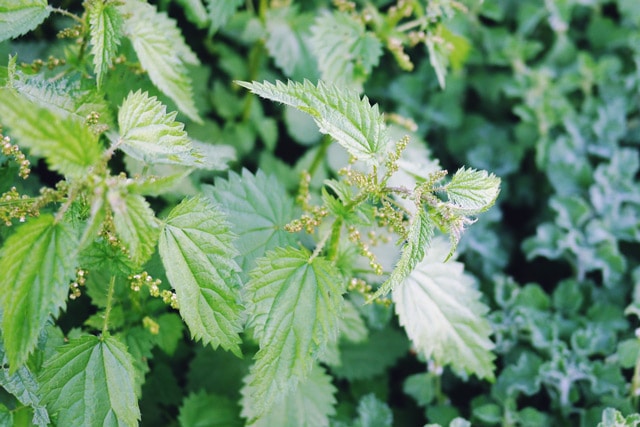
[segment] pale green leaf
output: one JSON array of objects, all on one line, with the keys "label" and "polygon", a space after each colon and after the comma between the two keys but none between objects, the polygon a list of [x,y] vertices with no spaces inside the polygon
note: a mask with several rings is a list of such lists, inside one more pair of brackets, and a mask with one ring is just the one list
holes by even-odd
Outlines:
[{"label": "pale green leaf", "polygon": [[223,214],[210,202],[202,198],[191,198],[183,201],[170,212],[160,238],[159,250],[169,281],[176,291],[181,314],[195,340],[201,340],[215,348],[219,346],[240,356],[240,340],[239,334],[243,328],[243,318],[239,292],[237,272],[239,268],[233,259],[237,254],[233,244],[234,235],[230,232],[230,225]]},{"label": "pale green leaf", "polygon": [[376,291],[372,296],[368,298],[367,302],[371,302],[377,298],[384,296],[390,291],[394,289],[408,277],[418,263],[423,259],[434,233],[434,224],[426,213],[424,209],[420,209],[414,216],[408,232],[407,240],[402,249],[400,258],[389,277]]},{"label": "pale green leaf", "polygon": [[246,302],[249,315],[249,325],[253,330],[260,347],[243,391],[245,408],[251,407],[251,422],[267,413],[272,405],[296,387],[309,373],[314,361],[328,344],[337,339],[340,312],[343,299],[344,282],[333,265],[323,258],[311,258],[307,250],[288,248],[277,248],[258,260],[256,269],[251,272],[252,279],[246,285]]},{"label": "pale green leaf", "polygon": [[140,414],[134,388],[134,370],[131,358],[123,344],[113,337],[100,338],[93,336],[83,336],[71,341],[59,349],[56,355],[46,361],[39,379],[41,383],[40,393],[50,412],[57,415],[57,425],[64,426],[137,426]]},{"label": "pale green leaf", "polygon": [[115,228],[118,237],[122,242],[127,250],[129,258],[137,265],[142,265],[149,259],[154,252],[160,229],[158,222],[153,211],[143,197],[114,189],[109,192],[107,197],[112,211]]},{"label": "pale green leaf", "polygon": [[252,405],[244,405],[242,413],[243,417],[256,420],[246,425],[253,427],[318,427],[329,426],[329,417],[335,414],[335,396],[336,390],[332,383],[331,377],[319,365],[314,365],[308,377],[299,383],[297,387],[285,395],[283,399],[272,405],[265,415],[254,414]]},{"label": "pale green leaf", "polygon": [[209,30],[209,36],[211,36],[220,28],[226,24],[243,2],[242,0],[206,0],[208,15],[210,21]]},{"label": "pale green leaf", "polygon": [[99,114],[100,123],[111,124],[112,118],[110,107],[104,99],[94,90],[83,89],[79,78],[72,77],[68,78],[60,77],[49,79],[40,74],[30,75],[17,71],[12,77],[9,85],[27,99],[39,107],[47,109],[57,116],[66,118],[70,115],[81,121],[85,121],[90,113],[95,112]]},{"label": "pale green leaf", "polygon": [[170,163],[188,166],[199,161],[200,156],[194,149],[182,123],[175,121],[177,111],[167,114],[166,107],[155,97],[149,97],[146,92],[136,91],[138,92],[130,92],[119,109],[118,120],[120,131],[119,147],[126,153],[136,159],[149,163]]},{"label": "pale green leaf", "polygon": [[178,418],[181,427],[243,427],[244,425],[240,417],[240,409],[237,403],[224,396],[212,394],[208,394],[203,391],[197,393],[193,393],[186,397],[182,404]]},{"label": "pale green leaf", "polygon": [[312,29],[311,46],[320,68],[322,80],[342,86],[353,88],[360,91],[363,84],[367,79],[373,67],[377,65],[382,54],[382,44],[375,34],[366,30],[361,20],[355,19],[347,14],[339,12],[319,14]]},{"label": "pale green leaf", "polygon": [[383,164],[390,148],[390,141],[385,123],[377,105],[371,106],[367,97],[360,98],[357,92],[321,82],[316,86],[305,79],[304,83],[290,82],[286,84],[278,81],[274,84],[267,82],[260,83],[236,82],[259,96],[294,107],[311,115],[318,125],[321,132],[330,135],[352,155],[359,159],[375,165]]},{"label": "pale green leaf", "polygon": [[201,0],[177,0],[177,3],[183,8],[186,18],[200,29],[204,29],[208,24],[208,20],[207,11]]},{"label": "pale green leaf", "polygon": [[0,5],[0,42],[11,38],[15,38],[24,34],[36,28],[48,17],[53,9],[48,5],[47,0],[9,0],[3,1]]},{"label": "pale green leaf", "polygon": [[294,203],[284,187],[273,175],[267,175],[260,170],[254,175],[244,169],[240,175],[230,172],[227,180],[217,179],[214,186],[203,186],[204,193],[213,199],[227,215],[228,220],[232,223],[234,233],[238,235],[238,239],[234,242],[240,253],[238,262],[243,272],[248,272],[254,267],[256,259],[263,256],[266,251],[279,247],[293,246],[296,240],[293,234],[284,230],[284,226],[294,219]]},{"label": "pale green leaf", "polygon": [[94,0],[88,4],[88,13],[91,47],[91,52],[93,56],[94,70],[96,77],[96,81],[98,88],[101,86],[104,76],[111,65],[115,56],[116,56],[122,33],[122,28],[123,20],[114,2],[106,2],[102,0]]},{"label": "pale green leaf", "polygon": [[44,214],[38,218],[31,219],[7,239],[0,253],[0,290],[0,302],[2,309],[2,327],[5,350],[12,372],[24,364],[29,354],[35,347],[41,330],[50,316],[56,317],[67,299],[70,281],[75,276],[76,260],[76,237],[67,223],[56,222],[52,215]]},{"label": "pale green leaf", "polygon": [[450,206],[458,213],[466,215],[474,215],[485,211],[491,207],[495,202],[500,192],[500,178],[483,170],[467,169],[463,167],[456,172],[449,183],[444,187],[451,203]]},{"label": "pale green leaf", "polygon": [[[50,420],[49,415],[46,409],[42,404],[38,392],[39,385],[36,377],[32,371],[26,366],[22,366],[13,373],[9,373],[9,369],[4,366],[0,369],[0,387],[14,396],[21,404],[32,407],[33,413],[32,424],[39,427],[50,425]],[[4,349],[0,342],[0,362],[6,363]],[[1,417],[0,419],[0,425],[4,425]]]},{"label": "pale green leaf", "polygon": [[140,62],[155,86],[172,99],[183,113],[196,122],[201,122],[193,97],[192,83],[187,70],[186,64],[199,64],[198,59],[186,43],[175,21],[163,12],[158,12],[154,6],[139,0],[126,0],[122,6],[122,14],[125,18],[124,25],[124,33],[131,41]]},{"label": "pale green leaf", "polygon": [[[309,49],[309,29],[313,21],[313,14],[300,13],[298,5],[293,4],[289,6],[275,9],[269,9],[266,15],[266,35],[265,46],[274,62],[283,72],[285,76],[294,79],[299,77],[313,80],[318,74],[316,62]],[[311,124],[316,129],[315,124]]]},{"label": "pale green leaf", "polygon": [[608,407],[603,410],[602,414],[602,418],[600,423],[598,423],[597,427],[636,427],[640,425],[640,414],[636,413],[631,414],[625,417],[620,411],[614,408]]},{"label": "pale green leaf", "polygon": [[355,423],[355,427],[391,427],[393,424],[393,413],[387,404],[381,401],[372,393],[363,396],[358,405],[357,411],[359,416]]},{"label": "pale green leaf", "polygon": [[98,138],[84,123],[73,117],[61,117],[44,108],[39,107],[10,89],[0,89],[0,122],[10,130],[6,133],[16,138],[18,143],[31,149],[31,153],[45,158],[52,169],[72,176],[81,176],[85,174],[88,168],[100,161],[101,150]]},{"label": "pale green leaf", "polygon": [[339,326],[341,339],[342,338],[355,343],[364,342],[368,336],[368,330],[366,325],[359,313],[357,309],[351,301],[345,300]]},{"label": "pale green leaf", "polygon": [[426,358],[435,360],[439,365],[449,365],[457,372],[477,375],[478,377],[494,380],[493,361],[495,357],[492,352],[494,345],[489,338],[491,327],[485,316],[489,309],[480,301],[480,293],[474,288],[472,279],[464,273],[464,264],[455,261],[443,262],[449,251],[449,246],[446,240],[438,238],[433,240],[428,253],[411,274],[398,286],[393,290],[393,298],[400,323],[404,327],[416,350]]}]

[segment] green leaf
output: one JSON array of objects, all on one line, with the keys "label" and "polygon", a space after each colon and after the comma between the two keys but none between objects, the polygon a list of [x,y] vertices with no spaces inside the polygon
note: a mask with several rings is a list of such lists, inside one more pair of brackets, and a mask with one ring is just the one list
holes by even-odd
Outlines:
[{"label": "green leaf", "polygon": [[274,62],[283,72],[285,76],[294,79],[299,77],[314,80],[317,74],[317,67],[315,59],[309,51],[308,32],[313,20],[313,15],[308,13],[300,14],[298,5],[293,4],[288,7],[267,10],[265,26],[266,30],[265,46]]},{"label": "green leaf", "polygon": [[419,262],[422,261],[433,236],[434,229],[434,225],[424,209],[420,209],[414,217],[408,232],[407,240],[402,249],[400,258],[390,276],[376,291],[367,301],[369,303],[378,298],[385,295],[390,291],[394,289],[408,277]]},{"label": "green leaf", "polygon": [[32,154],[44,156],[52,169],[75,177],[86,174],[87,169],[95,164],[100,160],[101,150],[98,138],[86,125],[73,117],[61,117],[44,108],[40,108],[10,89],[0,89],[0,122],[10,129],[10,134],[16,138],[20,144],[31,149]]},{"label": "green leaf", "polygon": [[228,220],[233,224],[232,230],[239,238],[234,242],[240,254],[238,261],[243,272],[248,272],[254,268],[256,259],[263,256],[269,250],[279,247],[293,246],[296,241],[294,234],[284,230],[284,226],[294,219],[294,203],[284,187],[274,175],[267,175],[259,169],[255,175],[243,168],[242,175],[230,172],[227,180],[216,179],[214,186],[203,185],[203,193],[212,198],[227,215]]},{"label": "green leaf", "polygon": [[100,338],[93,336],[83,336],[71,341],[59,349],[58,353],[46,362],[40,377],[42,399],[52,414],[57,414],[57,425],[137,426],[140,414],[134,389],[134,370],[131,358],[123,344],[113,337]]},{"label": "green leaf", "polygon": [[640,425],[640,414],[632,414],[625,417],[621,412],[614,408],[605,408],[602,414],[602,421],[598,423],[597,427],[635,427]]},{"label": "green leaf", "polygon": [[308,375],[314,360],[323,352],[327,345],[337,339],[344,281],[331,263],[322,258],[311,258],[307,250],[288,248],[277,248],[258,260],[256,269],[251,272],[252,279],[246,285],[246,302],[249,315],[249,323],[260,346],[243,391],[245,408],[251,408],[251,422],[267,413],[270,407],[289,392]]},{"label": "green leaf", "polygon": [[367,79],[373,67],[377,65],[382,54],[382,44],[375,34],[366,30],[361,20],[353,18],[345,13],[336,12],[332,13],[324,13],[317,17],[315,24],[311,29],[312,35],[310,42],[321,72],[321,79],[327,82],[361,91],[364,83]]},{"label": "green leaf", "polygon": [[89,3],[88,8],[88,16],[90,28],[91,52],[93,56],[94,70],[96,77],[96,82],[99,89],[102,84],[103,78],[117,53],[122,33],[122,28],[123,20],[114,2],[108,2],[106,3],[102,0],[96,0]]},{"label": "green leaf", "polygon": [[0,5],[0,42],[11,38],[15,38],[24,34],[36,28],[48,17],[53,9],[47,4],[47,0],[11,0]]},{"label": "green leaf", "polygon": [[122,16],[125,17],[124,28],[125,35],[130,39],[140,62],[154,85],[173,100],[181,111],[194,121],[202,123],[193,99],[192,86],[186,64],[199,64],[199,60],[186,43],[175,21],[163,12],[158,12],[154,6],[139,0],[126,0],[122,6]]},{"label": "green leaf", "polygon": [[418,352],[441,365],[450,364],[455,371],[475,374],[480,378],[494,379],[493,361],[495,357],[491,351],[494,346],[489,337],[492,328],[484,316],[489,310],[480,300],[480,294],[473,286],[472,280],[463,273],[464,265],[456,261],[442,262],[448,251],[448,244],[442,239],[434,239],[433,244],[428,253],[413,272],[393,292],[393,299],[399,319]]},{"label": "green leaf", "polygon": [[182,404],[178,418],[181,427],[243,427],[244,425],[240,417],[240,409],[237,403],[224,396],[210,394],[200,391],[201,392],[191,394],[185,398]]},{"label": "green leaf", "polygon": [[111,124],[112,120],[111,108],[101,96],[96,91],[82,88],[82,82],[79,78],[75,77],[48,79],[41,74],[29,75],[18,70],[12,77],[9,85],[27,99],[39,107],[47,109],[57,116],[66,117],[72,115],[78,120],[84,121],[91,112],[99,113],[101,123]]},{"label": "green leaf", "polygon": [[183,165],[190,165],[198,162],[200,155],[195,152],[182,123],[175,121],[177,112],[166,114],[166,107],[155,97],[149,97],[147,93],[139,91],[130,93],[119,109],[118,120],[121,135],[119,147],[126,153],[136,159],[149,163],[171,163]]},{"label": "green leaf", "polygon": [[[49,415],[46,409],[42,404],[38,392],[39,385],[36,377],[28,367],[22,366],[13,373],[9,373],[9,370],[3,366],[0,370],[0,387],[14,396],[22,404],[33,408],[33,416],[31,423],[37,426],[46,426],[50,424],[50,420]],[[5,362],[5,357],[4,350],[0,343],[0,361]],[[0,415],[0,425],[13,425],[12,423],[3,424],[3,420]]]},{"label": "green leaf", "polygon": [[243,2],[242,0],[206,0],[209,21],[210,19],[209,32],[209,38],[220,28],[226,24]]},{"label": "green leaf", "polygon": [[345,299],[339,326],[340,332],[340,336],[351,342],[356,343],[366,341],[368,336],[368,330],[366,325],[353,303]]},{"label": "green leaf", "polygon": [[315,426],[329,426],[329,417],[335,414],[335,397],[336,389],[332,384],[331,378],[319,365],[314,365],[307,378],[300,382],[297,387],[286,394],[283,399],[275,403],[269,408],[267,413],[262,415],[255,414],[251,405],[244,405],[242,416],[253,420],[255,416],[261,416],[247,426],[254,427],[269,427],[273,426],[284,427]]},{"label": "green leaf", "polygon": [[144,264],[151,256],[154,252],[159,233],[159,224],[154,212],[146,201],[144,197],[134,194],[123,192],[118,189],[114,189],[109,192],[107,197],[111,208],[113,212],[113,218],[116,232],[118,237],[125,246],[128,251],[128,256],[135,264],[140,265]]},{"label": "green leaf", "polygon": [[169,355],[173,355],[183,335],[184,324],[176,313],[165,313],[155,319],[159,326],[159,331],[157,335],[155,335],[155,340],[160,348]]},{"label": "green leaf", "polygon": [[331,366],[332,373],[337,377],[352,380],[370,379],[383,373],[392,366],[409,351],[409,343],[404,333],[390,328],[386,328],[380,331],[372,330],[369,334],[368,340],[356,343],[342,340],[340,344],[340,354],[341,364],[337,366]]},{"label": "green leaf", "polygon": [[495,202],[500,191],[500,178],[483,170],[466,169],[462,167],[455,173],[450,182],[446,184],[445,189],[454,210],[458,213],[466,215],[474,215],[485,211],[491,207]]},{"label": "green leaf", "polygon": [[259,96],[294,107],[311,115],[318,125],[322,133],[330,135],[352,155],[359,159],[375,165],[383,164],[390,148],[390,141],[385,123],[377,105],[371,106],[367,97],[360,98],[357,92],[349,90],[333,85],[321,82],[316,86],[306,80],[302,84],[289,81],[286,85],[278,80],[275,85],[268,82],[261,83],[236,82]]},{"label": "green leaf", "polygon": [[357,408],[358,414],[358,418],[355,423],[355,427],[391,427],[393,424],[393,413],[387,404],[377,399],[373,392],[364,396],[360,401]]},{"label": "green leaf", "polygon": [[75,276],[76,260],[76,237],[68,224],[55,221],[53,215],[43,214],[39,218],[31,219],[7,239],[0,253],[0,287],[3,291],[0,296],[0,305],[2,309],[2,329],[6,353],[12,372],[24,364],[29,354],[35,347],[41,330],[50,316],[56,317],[67,299],[70,281]]},{"label": "green leaf", "polygon": [[196,197],[184,200],[170,212],[161,235],[159,247],[162,260],[169,281],[176,291],[181,315],[195,340],[201,340],[215,348],[219,346],[240,356],[240,339],[239,334],[243,328],[242,306],[240,301],[237,272],[239,268],[232,258],[238,254],[232,244],[234,237],[224,216],[214,205],[203,198]]}]

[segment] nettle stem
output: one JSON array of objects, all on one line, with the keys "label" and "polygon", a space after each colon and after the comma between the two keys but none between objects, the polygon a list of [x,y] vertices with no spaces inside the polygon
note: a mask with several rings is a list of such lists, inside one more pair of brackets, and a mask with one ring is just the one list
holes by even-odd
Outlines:
[{"label": "nettle stem", "polygon": [[107,300],[105,309],[104,316],[102,331],[101,335],[103,340],[108,333],[108,326],[109,318],[113,303],[113,296],[115,288],[115,275],[111,276],[108,290],[107,295]]},{"label": "nettle stem", "polygon": [[337,258],[342,226],[343,224],[342,218],[337,218],[332,225],[332,229],[329,244],[327,251],[327,258],[332,261],[333,261]]}]

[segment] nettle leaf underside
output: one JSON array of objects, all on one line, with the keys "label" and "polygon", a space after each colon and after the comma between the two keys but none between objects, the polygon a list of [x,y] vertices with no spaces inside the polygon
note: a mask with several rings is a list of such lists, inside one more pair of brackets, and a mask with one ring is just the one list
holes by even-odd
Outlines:
[{"label": "nettle leaf underside", "polygon": [[69,283],[75,274],[77,241],[74,233],[68,225],[60,222],[56,223],[52,215],[47,214],[30,220],[9,237],[2,248],[0,260],[0,287],[3,291],[0,296],[0,302],[2,309],[2,327],[5,351],[12,371],[24,364],[30,352],[35,348],[40,332],[51,315],[56,316],[64,305],[68,295]]},{"label": "nettle leaf underside", "polygon": [[494,346],[488,336],[492,333],[491,326],[485,317],[489,309],[480,300],[481,293],[473,287],[471,277],[464,275],[463,264],[452,260],[443,262],[449,251],[449,245],[443,238],[434,239],[426,256],[403,282],[393,290],[393,299],[399,319],[417,350],[427,358],[435,360],[439,365],[451,365],[454,370],[463,373],[473,373],[481,378],[494,379],[493,362],[495,356],[491,351]]},{"label": "nettle leaf underside", "polygon": [[252,279],[246,285],[246,302],[249,315],[249,323],[260,346],[243,391],[245,408],[250,407],[254,417],[258,418],[267,412],[270,407],[294,388],[308,375],[314,361],[327,345],[337,339],[344,288],[343,281],[331,263],[321,258],[310,259],[310,254],[305,250],[289,248],[278,248],[257,261],[257,268],[251,273]]},{"label": "nettle leaf underside", "polygon": [[170,212],[160,237],[159,250],[169,281],[176,291],[181,314],[194,338],[212,345],[215,349],[219,346],[240,356],[241,352],[239,346],[241,342],[239,334],[243,329],[243,309],[240,300],[237,272],[239,268],[233,259],[237,254],[232,242],[235,238],[225,217],[212,203],[203,198],[196,197],[184,200]]},{"label": "nettle leaf underside", "polygon": [[278,80],[275,85],[268,82],[236,82],[259,96],[294,107],[309,114],[313,117],[322,133],[330,135],[352,155],[358,159],[377,165],[382,164],[390,146],[390,141],[385,123],[377,105],[372,106],[366,96],[362,98],[357,92],[323,82],[319,82],[317,86],[306,80],[302,83],[289,81],[286,85]]}]

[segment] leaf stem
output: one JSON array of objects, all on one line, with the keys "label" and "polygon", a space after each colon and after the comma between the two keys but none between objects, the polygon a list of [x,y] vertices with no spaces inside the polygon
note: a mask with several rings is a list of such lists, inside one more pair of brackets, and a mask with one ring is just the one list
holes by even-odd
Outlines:
[{"label": "leaf stem", "polygon": [[110,313],[112,308],[113,300],[113,296],[115,288],[115,275],[112,275],[110,280],[109,287],[107,293],[107,299],[106,306],[104,314],[104,318],[101,336],[102,339],[104,339],[108,333],[108,324]]},{"label": "leaf stem", "polygon": [[322,139],[321,143],[308,170],[310,176],[313,176],[315,172],[319,166],[321,162],[325,157],[327,151],[332,142],[332,138],[328,135],[324,135]]},{"label": "leaf stem", "polygon": [[337,218],[332,225],[331,235],[328,249],[327,253],[327,257],[330,261],[334,261],[338,254],[338,247],[339,245],[342,226],[343,223],[342,218]]},{"label": "leaf stem", "polygon": [[51,8],[52,12],[58,13],[65,16],[70,18],[82,25],[84,25],[84,23],[82,19],[76,15],[72,13],[71,13],[66,10],[58,8]]}]

